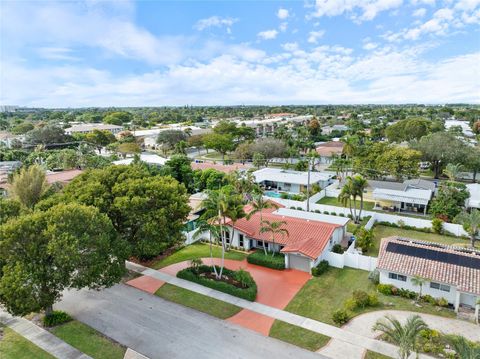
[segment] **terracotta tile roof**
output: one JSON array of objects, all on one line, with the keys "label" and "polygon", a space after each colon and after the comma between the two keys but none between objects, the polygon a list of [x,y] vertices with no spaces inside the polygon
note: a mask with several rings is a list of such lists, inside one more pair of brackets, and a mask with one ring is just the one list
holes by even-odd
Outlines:
[{"label": "terracotta tile roof", "polygon": [[48,183],[51,184],[58,182],[66,183],[69,182],[82,173],[83,173],[83,171],[74,169],[75,170],[69,170],[47,174],[46,177]]},{"label": "terracotta tile roof", "polygon": [[[297,252],[313,259],[318,258],[324,249],[336,228],[341,227],[340,225],[317,221],[285,216],[276,214],[276,208],[268,208],[263,211],[262,215],[264,221],[284,221],[287,223],[281,227],[287,230],[290,235],[282,237],[279,233],[275,237],[275,243],[285,246],[281,252]],[[235,228],[246,234],[249,238],[271,242],[271,233],[259,233],[261,227],[260,220],[260,213],[255,213],[249,220],[242,218],[235,223]],[[245,212],[249,213],[251,210],[251,206],[245,206]]]},{"label": "terracotta tile roof", "polygon": [[209,169],[211,168],[228,174],[229,173],[239,170],[246,170],[250,168],[251,167],[247,165],[237,164],[227,165],[210,163],[204,162],[206,163],[192,163],[191,166],[193,170],[202,170]]},{"label": "terracotta tile roof", "polygon": [[480,266],[473,265],[467,266],[463,260],[462,265],[448,263],[443,261],[435,260],[392,252],[387,246],[390,243],[398,243],[404,246],[426,249],[439,253],[450,253],[465,258],[480,258],[480,252],[476,254],[461,251],[456,247],[440,245],[434,243],[419,241],[412,239],[406,239],[394,236],[382,239],[377,265],[378,269],[386,270],[410,276],[419,276],[431,281],[443,283],[454,286],[460,291],[480,295]]},{"label": "terracotta tile roof", "polygon": [[344,143],[339,141],[332,141],[321,144],[316,149],[317,153],[322,156],[331,156],[333,152],[335,154],[340,154],[344,151],[343,150]]}]

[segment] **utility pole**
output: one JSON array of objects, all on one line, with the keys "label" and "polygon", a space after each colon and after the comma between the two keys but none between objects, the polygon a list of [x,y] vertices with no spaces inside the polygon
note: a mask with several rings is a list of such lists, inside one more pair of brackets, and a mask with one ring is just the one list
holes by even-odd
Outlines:
[{"label": "utility pole", "polygon": [[310,185],[311,169],[310,158],[308,158],[308,171],[307,188],[307,211],[310,211],[310,198],[309,200],[310,194]]}]

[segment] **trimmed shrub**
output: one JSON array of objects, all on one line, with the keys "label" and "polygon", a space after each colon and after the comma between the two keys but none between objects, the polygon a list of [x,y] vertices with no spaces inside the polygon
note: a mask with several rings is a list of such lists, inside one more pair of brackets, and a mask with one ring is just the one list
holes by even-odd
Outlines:
[{"label": "trimmed shrub", "polygon": [[382,294],[387,295],[392,295],[394,291],[394,287],[396,289],[393,285],[389,284],[378,284],[377,287],[377,291]]},{"label": "trimmed shrub", "polygon": [[369,304],[369,296],[365,291],[359,290],[354,290],[352,296],[355,302],[357,308],[362,308],[362,309],[368,306]]},{"label": "trimmed shrub", "polygon": [[324,260],[322,260],[317,266],[312,269],[312,275],[317,277],[328,271],[330,266],[329,265],[328,261]]},{"label": "trimmed shrub", "polygon": [[51,314],[47,315],[43,318],[43,325],[46,327],[51,327],[59,325],[68,322],[72,320],[72,317],[67,313],[63,311],[53,311]]},{"label": "trimmed shrub", "polygon": [[340,254],[343,254],[344,252],[344,251],[341,245],[337,243],[338,244],[335,244],[332,248],[332,252]]},{"label": "trimmed shrub", "polygon": [[345,214],[344,213],[340,213],[339,216],[341,217],[345,217]]},{"label": "trimmed shrub", "polygon": [[343,309],[338,309],[332,313],[332,320],[338,325],[342,325],[348,322],[350,318],[350,315],[347,310]]},{"label": "trimmed shrub", "polygon": [[322,212],[326,215],[329,215],[329,211],[324,210],[326,211]]},{"label": "trimmed shrub", "polygon": [[375,307],[379,305],[380,303],[377,295],[375,294],[369,294],[368,299],[368,306],[371,307]]},{"label": "trimmed shrub", "polygon": [[437,306],[444,307],[448,307],[449,305],[448,301],[444,298],[441,298],[437,299]]},{"label": "trimmed shrub", "polygon": [[443,233],[443,221],[439,218],[434,218],[432,221],[432,229],[434,233],[441,234]]},{"label": "trimmed shrub", "polygon": [[347,218],[348,216],[348,218],[353,220],[353,215],[352,214],[348,214]]},{"label": "trimmed shrub", "polygon": [[380,274],[378,270],[376,269],[375,269],[369,273],[368,278],[371,281],[376,285],[380,284],[379,283],[379,276]]},{"label": "trimmed shrub", "polygon": [[406,289],[398,288],[397,295],[402,297],[405,298],[410,299],[414,299],[417,297],[417,293],[413,291],[408,290]]},{"label": "trimmed shrub", "polygon": [[303,211],[303,208],[301,207],[296,207],[297,210],[299,210]]},{"label": "trimmed shrub", "polygon": [[321,211],[317,209],[313,211],[316,213],[319,213],[320,215]]},{"label": "trimmed shrub", "polygon": [[[223,274],[224,276],[233,278],[243,285],[247,285],[247,288],[239,288],[232,284],[223,281],[219,281],[200,276],[200,274],[213,272],[213,267],[204,265],[203,265],[198,268],[198,274],[193,271],[192,268],[185,268],[177,273],[177,277],[194,282],[219,291],[241,298],[251,301],[256,300],[257,291],[257,287],[255,282],[248,272],[244,272],[251,278],[248,279],[246,275],[242,274],[240,275],[242,280],[237,279],[238,271],[233,271],[226,268],[223,269]],[[221,269],[217,266],[217,272]]]},{"label": "trimmed shrub", "polygon": [[277,253],[273,256],[268,252],[266,256],[263,251],[258,250],[253,253],[247,256],[247,262],[253,264],[262,266],[278,270],[282,270],[285,269],[285,258],[284,254]]},{"label": "trimmed shrub", "polygon": [[427,294],[426,295],[422,295],[422,297],[420,299],[425,302],[433,305],[436,305],[437,302],[435,298]]}]

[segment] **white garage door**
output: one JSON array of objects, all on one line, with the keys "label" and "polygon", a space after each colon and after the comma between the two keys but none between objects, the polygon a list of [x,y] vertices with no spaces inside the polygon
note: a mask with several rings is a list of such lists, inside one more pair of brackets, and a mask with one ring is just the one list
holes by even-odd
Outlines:
[{"label": "white garage door", "polygon": [[295,269],[310,273],[310,264],[311,260],[308,258],[292,254],[290,254],[289,257],[289,266],[291,269]]}]

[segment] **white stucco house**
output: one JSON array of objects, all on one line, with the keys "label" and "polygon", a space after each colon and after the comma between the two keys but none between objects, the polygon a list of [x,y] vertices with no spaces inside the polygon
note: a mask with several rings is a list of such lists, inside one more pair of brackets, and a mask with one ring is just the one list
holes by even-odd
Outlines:
[{"label": "white stucco house", "polygon": [[65,134],[71,135],[77,133],[85,134],[93,132],[95,130],[108,131],[115,135],[125,129],[121,126],[109,124],[97,123],[87,123],[85,124],[77,124],[65,129]]},{"label": "white stucco house", "polygon": [[[258,248],[263,250],[263,241],[269,250],[284,253],[286,268],[290,268],[308,272],[320,262],[323,254],[328,251],[336,244],[341,242],[346,233],[346,225],[349,220],[348,218],[326,215],[284,208],[280,206],[278,209],[269,208],[262,211],[262,221],[276,222],[281,221],[287,222],[281,228],[288,230],[288,235],[283,236],[278,233],[275,237],[275,243],[272,243],[271,233],[260,233],[261,225],[260,213],[253,214],[249,220],[243,218],[235,222],[235,230],[232,237],[232,223],[229,219],[226,224],[230,227],[227,233],[227,242],[233,246],[248,250]],[[252,207],[248,205],[244,208],[247,213],[251,211]]]},{"label": "white stucco house", "polygon": [[455,311],[464,310],[475,312],[476,319],[479,315],[480,283],[480,251],[443,245],[439,244],[398,237],[390,237],[382,239],[377,265],[380,275],[380,284],[391,284],[396,287],[418,292],[420,288],[412,283],[412,278],[417,276],[427,280],[422,287],[422,294],[428,294],[435,298],[444,298],[455,307]]},{"label": "white stucco house", "polygon": [[470,196],[466,201],[466,207],[469,208],[473,208],[480,209],[480,184],[475,183],[473,184],[467,184],[466,186]]},{"label": "white stucco house", "polygon": [[[140,161],[147,163],[149,165],[156,166],[160,167],[165,165],[168,160],[168,159],[157,155],[155,154],[144,153],[140,154]],[[134,160],[134,157],[131,157],[119,160],[113,162],[114,165],[127,165],[131,164]]]},{"label": "white stucco house", "polygon": [[[264,168],[253,172],[256,182],[266,189],[293,193],[299,193],[306,189],[308,184],[308,172],[288,170],[285,170],[277,168]],[[310,172],[310,185],[318,184],[322,190],[333,182],[335,178],[335,173],[323,172]]]}]

